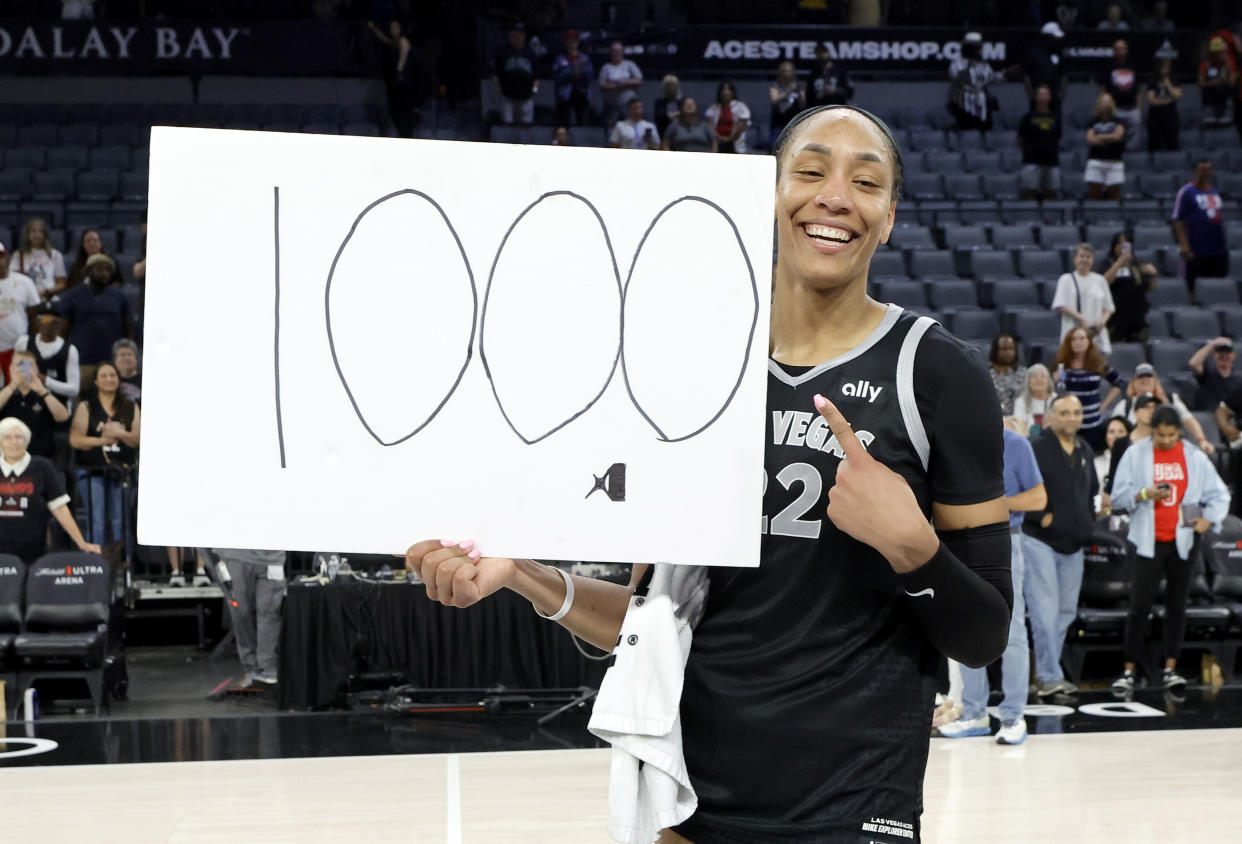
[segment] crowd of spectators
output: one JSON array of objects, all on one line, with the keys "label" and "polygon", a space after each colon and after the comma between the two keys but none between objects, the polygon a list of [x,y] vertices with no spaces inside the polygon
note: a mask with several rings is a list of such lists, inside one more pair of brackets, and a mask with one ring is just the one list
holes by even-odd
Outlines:
[{"label": "crowd of spectators", "polygon": [[[78,257],[67,272],[62,254],[51,245],[45,220],[33,217],[23,224],[19,249],[12,253],[0,242],[0,413],[15,456],[19,439],[23,453],[43,463],[23,463],[19,468],[41,495],[12,498],[22,503],[0,520],[0,547],[20,549],[30,563],[54,543],[105,552],[116,561],[131,552],[135,468],[140,438],[140,361],[129,297],[123,293],[115,259],[105,253],[97,230],[83,231]],[[79,509],[85,528],[80,530],[73,514]]]}]

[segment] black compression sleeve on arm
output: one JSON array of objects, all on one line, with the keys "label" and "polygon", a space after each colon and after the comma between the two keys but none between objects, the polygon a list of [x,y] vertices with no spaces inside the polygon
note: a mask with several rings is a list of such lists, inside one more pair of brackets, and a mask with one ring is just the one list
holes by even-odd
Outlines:
[{"label": "black compression sleeve on arm", "polygon": [[984,667],[1001,655],[1006,647],[1013,599],[1010,563],[1011,537],[1008,522],[1003,522],[969,529],[940,532],[941,545],[931,560],[916,570],[898,575],[912,607],[930,641],[946,656],[972,668]]}]

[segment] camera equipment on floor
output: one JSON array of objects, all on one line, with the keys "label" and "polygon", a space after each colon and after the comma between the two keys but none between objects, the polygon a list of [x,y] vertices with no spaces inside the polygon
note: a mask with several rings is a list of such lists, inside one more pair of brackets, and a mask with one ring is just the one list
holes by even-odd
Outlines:
[{"label": "camera equipment on floor", "polygon": [[384,691],[375,690],[351,693],[348,697],[350,709],[381,710],[397,715],[420,715],[444,713],[482,713],[492,716],[519,714],[545,713],[537,723],[544,724],[565,712],[575,708],[583,708],[597,695],[597,690],[587,687],[552,689],[509,689],[501,684],[485,688],[422,689],[409,684],[392,687]]}]

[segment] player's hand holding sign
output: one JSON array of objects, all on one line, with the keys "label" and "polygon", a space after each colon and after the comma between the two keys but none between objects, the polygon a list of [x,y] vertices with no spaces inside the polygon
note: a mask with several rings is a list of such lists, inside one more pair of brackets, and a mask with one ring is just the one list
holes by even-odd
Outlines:
[{"label": "player's hand holding sign", "polygon": [[843,415],[832,402],[817,394],[814,400],[816,408],[829,425],[845,455],[838,468],[835,485],[830,489],[827,515],[837,527],[855,539],[873,547],[883,555],[898,573],[914,570],[932,558],[939,548],[939,538],[921,510],[912,490],[904,478],[870,456]]},{"label": "player's hand holding sign", "polygon": [[448,606],[462,608],[471,606],[511,583],[516,561],[506,558],[485,558],[472,540],[456,543],[446,540],[427,540],[415,544],[406,551],[406,570],[418,573],[424,584],[429,598]]}]

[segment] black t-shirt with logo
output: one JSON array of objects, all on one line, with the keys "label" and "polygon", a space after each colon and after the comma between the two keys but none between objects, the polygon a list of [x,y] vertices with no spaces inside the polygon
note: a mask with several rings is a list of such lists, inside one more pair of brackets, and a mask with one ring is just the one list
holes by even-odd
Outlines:
[{"label": "black t-shirt with logo", "polygon": [[1062,132],[1060,117],[1054,113],[1042,113],[1031,111],[1022,118],[1017,132],[1022,141],[1022,163],[1044,166],[1059,166],[1059,144]]},{"label": "black t-shirt with logo", "polygon": [[[1088,149],[1088,158],[1101,161],[1122,161],[1126,139],[1124,133],[1120,140],[1097,145],[1091,145]],[[1091,127],[1097,135],[1107,135],[1115,131],[1119,124],[1114,120],[1107,120],[1094,122]]]},{"label": "black t-shirt with logo", "polygon": [[16,389],[7,402],[0,407],[0,417],[14,417],[24,422],[31,431],[31,439],[27,449],[30,454],[52,458],[55,452],[54,433],[56,424],[44,398],[31,390],[24,395]]},{"label": "black t-shirt with logo", "polygon": [[1112,97],[1118,110],[1130,110],[1138,107],[1138,100],[1139,78],[1133,67],[1129,63],[1121,65],[1114,65],[1100,76],[1100,83]]},{"label": "black t-shirt with logo", "polygon": [[516,50],[509,44],[504,44],[496,52],[494,69],[503,97],[515,100],[525,100],[531,98],[535,79],[534,69],[535,55],[528,45]]},{"label": "black t-shirt with logo", "polygon": [[46,546],[47,522],[50,514],[47,503],[65,495],[62,475],[48,459],[32,455],[29,463],[24,471],[16,475],[6,475],[0,469],[0,549],[17,555],[27,562],[31,562],[43,553]]},{"label": "black t-shirt with logo", "polygon": [[879,326],[855,351],[813,367],[786,367],[769,361],[761,563],[757,569],[709,568],[710,588],[702,619],[694,631],[681,705],[683,752],[699,801],[697,812],[677,830],[693,841],[802,842],[872,841],[882,844],[917,841],[937,670],[944,660],[926,638],[892,567],[877,551],[839,531],[824,514],[842,453],[812,401],[817,392],[832,399],[871,454],[908,481],[925,514],[934,502],[969,505],[1004,495],[1000,409],[982,358],[938,326],[892,305]]}]

